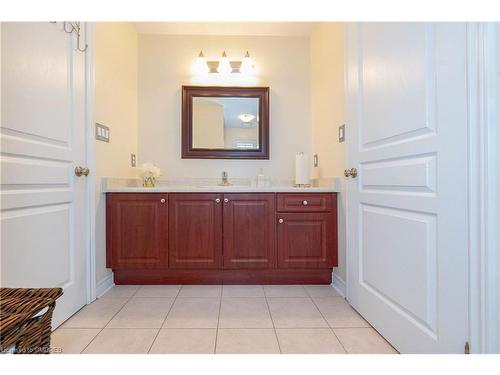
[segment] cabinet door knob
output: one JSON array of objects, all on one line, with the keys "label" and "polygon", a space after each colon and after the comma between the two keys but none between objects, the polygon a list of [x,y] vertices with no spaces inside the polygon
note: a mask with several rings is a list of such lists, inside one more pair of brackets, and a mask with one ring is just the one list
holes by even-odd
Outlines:
[{"label": "cabinet door knob", "polygon": [[308,201],[306,200],[305,200],[301,203],[305,206],[309,205],[308,204]]},{"label": "cabinet door knob", "polygon": [[216,203],[220,203],[221,199],[220,201],[220,198],[216,198],[215,201]]},{"label": "cabinet door knob", "polygon": [[167,202],[166,201],[165,198],[161,198],[160,202],[163,203]]},{"label": "cabinet door knob", "polygon": [[229,199],[228,198],[224,198],[224,202],[227,203],[229,202]]},{"label": "cabinet door knob", "polygon": [[284,221],[281,217],[278,221],[281,225]]}]

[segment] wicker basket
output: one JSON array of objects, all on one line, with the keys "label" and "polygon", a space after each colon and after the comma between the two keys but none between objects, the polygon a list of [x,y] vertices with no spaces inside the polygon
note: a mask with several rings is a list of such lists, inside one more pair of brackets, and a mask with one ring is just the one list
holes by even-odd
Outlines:
[{"label": "wicker basket", "polygon": [[56,301],[63,293],[61,288],[34,289],[12,288],[0,288],[0,352],[12,352],[18,354],[50,354],[50,348],[51,322],[53,312],[55,308]]}]

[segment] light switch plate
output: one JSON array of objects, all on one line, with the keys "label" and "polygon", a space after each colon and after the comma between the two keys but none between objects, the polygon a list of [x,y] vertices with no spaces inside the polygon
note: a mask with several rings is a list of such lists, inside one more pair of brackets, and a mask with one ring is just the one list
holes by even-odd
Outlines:
[{"label": "light switch plate", "polygon": [[131,155],[131,165],[132,167],[136,167],[136,156],[133,152]]},{"label": "light switch plate", "polygon": [[313,159],[313,165],[314,167],[318,167],[319,165],[319,159],[318,154],[314,154]]},{"label": "light switch plate", "polygon": [[339,143],[341,143],[345,141],[345,124],[344,124],[339,127],[338,138]]},{"label": "light switch plate", "polygon": [[109,127],[106,126],[98,123],[96,123],[95,128],[95,136],[96,140],[104,141],[105,142],[109,143],[110,139],[110,131]]}]

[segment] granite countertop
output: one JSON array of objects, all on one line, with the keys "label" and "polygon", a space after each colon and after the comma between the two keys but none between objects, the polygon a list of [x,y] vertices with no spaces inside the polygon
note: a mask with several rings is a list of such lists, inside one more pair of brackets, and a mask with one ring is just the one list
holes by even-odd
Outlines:
[{"label": "granite countertop", "polygon": [[139,193],[140,192],[180,192],[184,193],[209,192],[227,193],[240,192],[288,192],[292,193],[335,192],[340,192],[340,178],[319,179],[313,187],[297,187],[293,186],[293,181],[272,181],[269,187],[258,187],[252,186],[250,179],[234,179],[229,181],[234,184],[230,186],[218,186],[218,180],[214,179],[189,179],[166,181],[159,181],[154,188],[148,187],[143,187],[141,179],[102,178],[102,192],[106,193],[119,192]]}]

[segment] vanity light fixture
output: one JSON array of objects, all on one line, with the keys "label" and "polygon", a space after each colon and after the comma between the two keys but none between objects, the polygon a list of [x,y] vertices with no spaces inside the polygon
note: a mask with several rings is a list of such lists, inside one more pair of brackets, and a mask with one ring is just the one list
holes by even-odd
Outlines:
[{"label": "vanity light fixture", "polygon": [[250,56],[249,52],[247,51],[242,61],[238,60],[231,61],[224,50],[219,60],[211,61],[207,61],[202,51],[201,50],[193,66],[193,71],[194,75],[200,77],[205,76],[208,74],[212,75],[217,73],[228,76],[232,73],[240,74],[247,77],[255,77],[255,66],[253,61]]},{"label": "vanity light fixture", "polygon": [[227,56],[225,51],[224,51],[219,61],[219,64],[217,68],[217,72],[221,74],[227,74],[231,73],[233,69],[232,69],[229,58]]},{"label": "vanity light fixture", "polygon": [[254,67],[254,63],[250,56],[249,52],[247,51],[243,60],[241,64],[240,71],[240,73],[247,75],[254,75],[255,71]]},{"label": "vanity light fixture", "polygon": [[201,75],[209,73],[210,69],[209,67],[202,51],[201,50],[196,60],[194,70],[195,68],[195,74],[197,75]]}]

